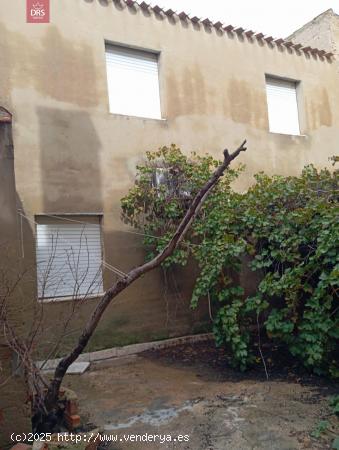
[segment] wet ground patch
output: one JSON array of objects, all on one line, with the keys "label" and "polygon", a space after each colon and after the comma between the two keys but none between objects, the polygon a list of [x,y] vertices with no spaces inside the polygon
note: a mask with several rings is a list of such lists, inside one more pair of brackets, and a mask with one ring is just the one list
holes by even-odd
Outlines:
[{"label": "wet ground patch", "polygon": [[[223,350],[216,350],[212,342],[196,343],[143,353],[138,356],[104,362],[92,365],[89,371],[81,375],[67,376],[66,385],[78,393],[81,415],[85,421],[101,428],[104,432],[118,435],[131,434],[143,435],[147,434],[169,435],[173,438],[179,434],[189,436],[188,442],[141,443],[111,442],[106,445],[111,449],[160,449],[171,448],[199,450],[291,450],[311,449],[318,450],[330,449],[334,437],[336,424],[330,416],[329,398],[338,391],[338,386],[325,379],[310,374],[300,367],[286,366],[287,360],[274,355],[275,350],[267,349],[269,380],[267,381],[263,367],[258,363],[256,367],[243,374],[229,367],[229,359]],[[310,436],[320,421],[330,419],[330,429],[318,438]]]}]

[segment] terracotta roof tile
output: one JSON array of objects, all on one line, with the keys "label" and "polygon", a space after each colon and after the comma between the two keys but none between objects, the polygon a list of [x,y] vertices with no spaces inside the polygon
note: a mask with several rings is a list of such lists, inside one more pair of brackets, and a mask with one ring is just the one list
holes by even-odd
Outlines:
[{"label": "terracotta roof tile", "polygon": [[163,12],[163,10],[160,6],[156,5],[152,8],[155,13],[158,14],[162,12]]},{"label": "terracotta roof tile", "polygon": [[190,19],[193,23],[198,23],[200,20],[200,18],[196,16],[195,16]]},{"label": "terracotta roof tile", "polygon": [[171,9],[169,9],[165,11],[165,14],[168,16],[173,16],[175,13],[176,12]]},{"label": "terracotta roof tile", "polygon": [[264,38],[264,34],[260,32],[256,34],[255,37],[259,40],[263,39]]},{"label": "terracotta roof tile", "polygon": [[144,2],[139,3],[139,6],[143,9],[147,10],[148,9],[150,5],[143,1]]},{"label": "terracotta roof tile", "polygon": [[223,23],[219,21],[218,21],[214,23],[213,22],[213,26],[217,29],[221,29],[223,25]]},{"label": "terracotta roof tile", "polygon": [[235,33],[240,35],[243,34],[243,31],[244,33],[245,29],[241,27],[238,27],[233,30]]},{"label": "terracotta roof tile", "polygon": [[274,41],[276,45],[280,45],[279,46],[283,44],[285,41],[284,39],[280,38],[278,39],[277,39]]},{"label": "terracotta roof tile", "polygon": [[234,26],[230,25],[228,25],[223,28],[225,31],[232,32],[230,31],[234,30]]},{"label": "terracotta roof tile", "polygon": [[188,14],[186,12],[182,11],[182,12],[178,14],[178,17],[183,20],[185,20],[189,18]]},{"label": "terracotta roof tile", "polygon": [[207,26],[212,26],[213,24],[213,22],[208,18],[204,18],[206,19],[202,20],[202,23]]}]

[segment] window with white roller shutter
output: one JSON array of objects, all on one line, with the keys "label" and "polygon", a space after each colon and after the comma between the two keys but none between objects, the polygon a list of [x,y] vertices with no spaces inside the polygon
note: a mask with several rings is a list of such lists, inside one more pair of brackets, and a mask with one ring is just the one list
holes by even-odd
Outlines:
[{"label": "window with white roller shutter", "polygon": [[283,79],[266,76],[266,87],[269,123],[269,129],[271,132],[285,134],[296,135],[300,135],[300,130],[298,106],[297,91],[297,82]]},{"label": "window with white roller shutter", "polygon": [[106,44],[106,64],[110,113],[142,117],[148,118],[161,119],[158,66],[158,55],[155,53],[133,49],[121,46]]},{"label": "window with white roller shutter", "polygon": [[36,251],[38,286],[38,298],[43,299],[50,299],[66,297],[90,296],[102,293],[103,289],[102,272],[102,253],[100,216],[81,216],[54,218],[39,215],[36,219]]}]

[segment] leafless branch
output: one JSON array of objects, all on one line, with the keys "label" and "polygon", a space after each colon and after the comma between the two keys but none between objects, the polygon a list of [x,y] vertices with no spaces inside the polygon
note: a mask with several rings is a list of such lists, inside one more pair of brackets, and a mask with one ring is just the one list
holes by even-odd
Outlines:
[{"label": "leafless branch", "polygon": [[118,294],[124,290],[140,277],[150,271],[159,266],[172,254],[184,237],[194,219],[200,210],[205,200],[218,181],[232,161],[242,152],[246,150],[245,140],[231,155],[226,148],[224,151],[224,160],[196,195],[186,213],[169,242],[159,254],[150,261],[129,271],[127,274],[108,289],[99,301],[93,313],[85,326],[83,331],[77,343],[68,355],[61,359],[56,369],[48,390],[45,401],[46,409],[52,409],[56,404],[61,384],[68,368],[78,357],[82,352],[90,339],[107,307]]}]

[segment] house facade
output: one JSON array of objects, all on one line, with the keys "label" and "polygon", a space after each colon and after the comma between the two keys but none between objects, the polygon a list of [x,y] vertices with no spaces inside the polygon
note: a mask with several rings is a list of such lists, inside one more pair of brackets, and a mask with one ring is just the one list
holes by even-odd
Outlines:
[{"label": "house facade", "polygon": [[[333,47],[321,49],[316,42],[278,39],[238,27],[211,21],[129,0],[59,0],[50,4],[50,23],[26,23],[26,11],[21,0],[13,0],[0,5],[0,37],[1,105],[12,113],[15,169],[16,208],[18,257],[24,266],[31,269],[37,282],[28,287],[25,295],[43,306],[46,320],[41,330],[41,340],[47,348],[52,345],[72,307],[70,300],[75,293],[89,297],[79,307],[65,336],[64,349],[74,340],[80,327],[94,308],[98,295],[123,273],[144,261],[142,238],[122,222],[120,216],[120,200],[133,184],[137,164],[142,162],[146,151],[175,143],[187,154],[191,151],[221,157],[224,147],[235,148],[246,137],[249,150],[236,161],[246,164],[246,170],[234,187],[244,191],[253,181],[253,174],[259,171],[288,175],[298,174],[305,164],[312,163],[320,167],[328,165],[328,158],[337,152],[339,136],[339,89],[337,64]],[[94,336],[90,349],[95,349],[198,332],[204,326],[205,310],[192,312],[189,307],[193,267],[171,273],[165,284],[162,270],[151,272],[133,285],[111,305]],[[80,271],[80,283],[68,270],[73,263]],[[1,234],[5,237],[5,228],[1,221]],[[52,281],[46,279],[46,274],[52,274]],[[55,259],[49,261],[51,251]]]},{"label": "house facade", "polygon": [[[88,252],[91,256],[90,279],[95,279],[102,259],[106,264],[93,287],[93,293],[77,314],[82,322],[94,308],[95,294],[107,288],[116,277],[144,260],[142,237],[131,232],[120,220],[120,199],[133,184],[136,166],[146,152],[175,142],[184,151],[210,152],[217,158],[224,147],[233,148],[247,137],[249,149],[238,161],[246,164],[246,170],[235,186],[242,191],[250,185],[256,172],[296,174],[309,162],[323,167],[337,150],[339,115],[339,90],[336,61],[330,49],[322,50],[264,36],[260,33],[189,17],[134,2],[85,0],[51,2],[50,23],[26,23],[26,12],[18,0],[1,7],[1,37],[2,105],[13,113],[16,188],[21,204],[18,208],[23,261],[31,268],[41,261],[40,279],[46,269],[53,233],[58,235],[57,249],[71,246],[78,251],[76,241],[84,234],[86,242],[79,258],[85,265]],[[188,308],[191,285],[189,272],[175,274],[176,289],[171,283],[165,297],[162,272],[149,274],[120,297],[105,317],[94,340],[94,348],[188,333],[199,320]],[[66,257],[59,257],[54,280],[60,272],[64,277],[61,283],[44,286],[45,293],[38,286],[29,294],[45,300],[46,315],[51,317],[49,336],[69,311],[67,299],[73,295],[72,275],[68,281],[65,272]],[[92,292],[86,281],[79,292]]]}]

